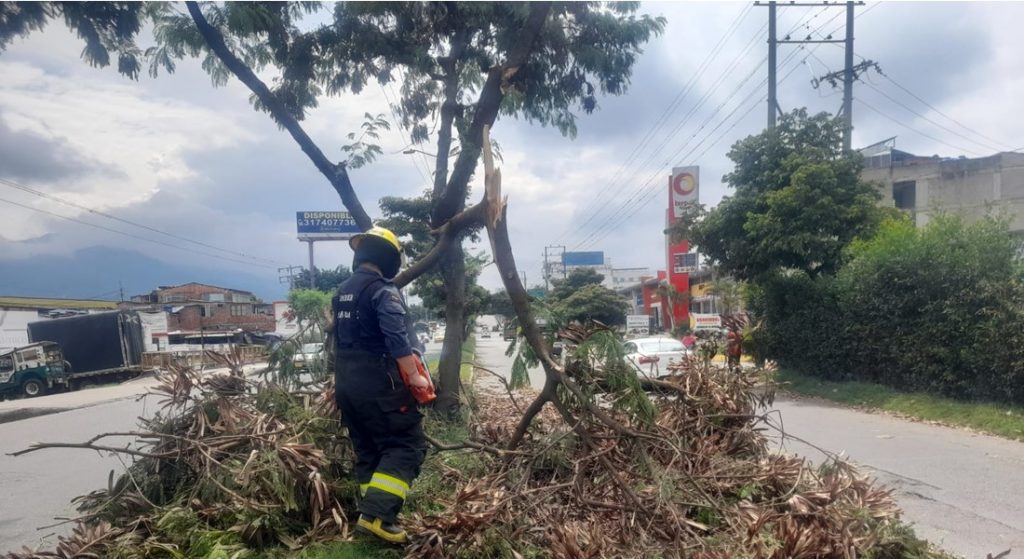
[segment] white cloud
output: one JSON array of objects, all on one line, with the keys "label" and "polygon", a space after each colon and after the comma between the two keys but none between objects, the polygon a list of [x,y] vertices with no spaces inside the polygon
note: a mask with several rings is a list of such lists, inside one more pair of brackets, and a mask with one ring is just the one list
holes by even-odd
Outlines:
[{"label": "white cloud", "polygon": [[[226,88],[213,89],[196,62],[183,62],[175,75],[130,82],[109,69],[91,69],[78,59],[81,43],[56,22],[45,31],[11,46],[0,58],[0,116],[10,128],[64,141],[85,159],[121,174],[114,176],[90,174],[35,186],[85,204],[108,209],[182,235],[293,264],[305,262],[305,246],[295,241],[291,214],[302,209],[341,208],[336,195],[287,134],[248,105],[249,92],[234,79]],[[616,265],[661,266],[663,261],[664,179],[672,165],[696,164],[701,167],[701,201],[714,205],[727,191],[718,179],[732,167],[725,154],[734,140],[759,131],[765,122],[762,86],[766,9],[753,7],[727,43],[715,51],[717,41],[745,5],[737,3],[652,3],[642,9],[669,18],[665,35],[651,42],[635,67],[632,89],[622,97],[601,99],[595,115],[581,115],[577,139],[508,118],[498,121],[493,134],[504,147],[503,178],[510,201],[510,229],[519,264],[532,284],[539,277],[542,247],[554,243],[576,247],[588,233],[561,235],[581,226],[597,203],[608,207],[590,226],[622,213],[624,201],[649,180],[651,201],[592,248],[605,251]],[[1016,107],[1024,82],[1024,62],[1018,55],[1024,43],[1014,27],[1024,13],[1020,4],[884,4],[857,20],[857,53],[877,59],[888,73],[946,113],[1002,141],[1024,146],[1024,129]],[[66,251],[95,244],[144,248],[159,258],[173,260],[182,254],[57,221],[0,203],[0,237],[18,240],[53,234],[37,243],[5,243],[5,255]],[[395,129],[381,138],[385,156],[372,166],[351,173],[365,208],[375,216],[380,195],[417,195],[425,185],[422,157],[398,154],[407,140]],[[362,95],[324,98],[303,124],[331,160],[339,160],[346,133],[357,129],[365,112],[390,114],[382,88],[370,83]],[[833,90],[814,91],[808,82],[815,75],[842,65],[842,50],[825,45],[812,57],[794,45],[780,48],[780,63],[792,54],[795,70],[779,89],[783,107],[836,111],[840,98]],[[867,143],[893,135],[910,151],[956,155],[952,150],[855,105],[856,143]],[[604,190],[630,153],[713,50],[713,63],[644,151],[619,178],[619,188]],[[959,140],[910,115],[859,83],[855,95],[913,126],[954,144]],[[701,138],[750,91],[754,95],[735,115],[758,103],[743,121],[726,121],[714,136],[716,146],[680,149],[691,135]],[[780,11],[780,31],[808,17],[816,26],[834,14],[816,8],[789,8]],[[342,242],[317,246],[318,262],[327,265],[346,263],[351,256]],[[75,211],[1,188],[2,197],[71,215]],[[696,130],[754,68],[755,74],[702,132]],[[875,78],[878,87],[934,118],[942,118]],[[725,68],[751,41],[754,46],[730,72]],[[667,134],[691,108],[695,115],[674,135]],[[501,285],[491,266],[483,277],[488,288]],[[841,17],[825,27],[826,33],[842,25]],[[699,109],[696,101],[707,93],[708,98]],[[232,266],[205,258],[210,265]]]}]

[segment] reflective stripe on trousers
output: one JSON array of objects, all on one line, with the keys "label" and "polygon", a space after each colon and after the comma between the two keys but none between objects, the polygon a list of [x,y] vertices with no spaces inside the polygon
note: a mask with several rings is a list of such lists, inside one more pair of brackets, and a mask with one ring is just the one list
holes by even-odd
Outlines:
[{"label": "reflective stripe on trousers", "polygon": [[402,480],[393,476],[379,472],[375,472],[368,486],[371,489],[375,489],[389,493],[398,497],[403,500],[405,500],[410,490],[409,484]]}]

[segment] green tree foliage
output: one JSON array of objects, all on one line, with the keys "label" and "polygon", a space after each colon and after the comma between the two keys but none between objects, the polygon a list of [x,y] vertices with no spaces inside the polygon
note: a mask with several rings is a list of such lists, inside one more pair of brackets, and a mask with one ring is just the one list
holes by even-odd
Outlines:
[{"label": "green tree foliage", "polygon": [[504,289],[490,293],[488,299],[487,304],[486,313],[496,316],[503,323],[514,318],[515,312],[511,298]]},{"label": "green tree foliage", "polygon": [[567,297],[556,303],[568,319],[585,323],[589,320],[595,320],[611,326],[624,325],[629,306],[625,299],[615,292],[600,285],[589,284],[582,287]]},{"label": "green tree foliage", "polygon": [[1003,221],[988,219],[969,225],[957,216],[938,216],[920,230],[906,219],[886,221],[873,238],[855,243],[849,248],[849,262],[833,277],[810,278],[805,275],[779,275],[764,284],[752,300],[767,322],[767,347],[774,357],[807,373],[834,379],[859,379],[906,389],[928,391],[961,398],[978,398],[1024,403],[1024,281],[1019,254],[1020,247]]},{"label": "green tree foliage", "polygon": [[709,292],[719,299],[719,313],[723,315],[731,315],[740,312],[743,308],[744,297],[746,288],[745,284],[728,277],[723,277],[712,280]]},{"label": "green tree foliage", "polygon": [[553,288],[547,293],[544,303],[555,313],[567,321],[585,322],[589,320],[596,320],[609,325],[625,325],[625,316],[629,306],[623,297],[601,285],[604,279],[603,275],[590,268],[576,268],[564,279],[553,280]]},{"label": "green tree foliage", "polygon": [[863,164],[859,154],[842,152],[842,122],[824,113],[810,116],[802,109],[783,116],[774,131],[765,131],[737,142],[728,153],[736,168],[723,179],[736,191],[696,223],[683,224],[704,254],[717,263],[723,272],[742,280],[754,278],[777,269],[800,270],[812,276],[833,272],[839,267],[843,249],[855,239],[871,234],[886,213],[876,206],[880,196],[874,187],[858,178]]},{"label": "green tree foliage", "polygon": [[[135,41],[143,15],[152,23],[156,44],[144,51],[151,75],[173,71],[181,58],[200,58],[214,85],[223,86],[233,74],[252,90],[251,103],[285,128],[337,192],[362,229],[370,228],[370,219],[356,195],[345,165],[366,163],[381,153],[353,134],[345,162],[331,161],[304,130],[300,123],[325,95],[362,92],[372,81],[384,86],[400,78],[400,96],[394,108],[417,145],[436,138],[436,161],[431,188],[429,226],[436,230],[464,209],[469,184],[479,157],[484,127],[493,125],[499,114],[557,127],[564,135],[575,135],[577,113],[595,111],[598,95],[624,93],[643,44],[664,28],[664,19],[635,14],[639,3],[391,2],[341,2],[333,4],[330,16],[311,24],[301,19],[324,6],[316,2],[271,2],[204,3],[186,2],[185,12],[178,3],[152,3],[124,18],[104,13],[98,18],[109,32],[86,44],[135,55],[124,74],[137,78],[139,51]],[[460,241],[444,248],[441,266],[445,285],[455,293],[448,300],[448,324],[452,329],[465,325],[463,292],[469,292]],[[0,46],[62,14],[61,7],[23,14],[4,2],[0,19]],[[456,406],[461,347],[458,338],[448,335],[439,368],[439,408]],[[95,12],[124,5],[116,3],[91,3]],[[107,65],[101,56],[86,56],[94,64]],[[7,25],[11,12],[20,15],[15,25]],[[68,26],[83,30],[67,19]]]},{"label": "green tree foliage", "polygon": [[[390,197],[381,197],[380,206],[384,217],[378,224],[391,230],[402,239],[402,246],[406,259],[414,260],[426,254],[433,247],[433,238],[429,225],[432,206],[429,194],[412,198]],[[467,324],[472,324],[472,318],[487,311],[490,294],[476,283],[483,269],[490,262],[483,253],[465,256],[465,288],[464,293]],[[410,293],[421,298],[424,307],[440,318],[446,318],[445,313],[450,292],[439,269],[434,269],[419,276],[410,289]],[[475,231],[466,234],[476,240]]]},{"label": "green tree foliage", "polygon": [[571,271],[565,279],[556,279],[552,281],[553,286],[547,296],[549,300],[559,301],[563,300],[582,288],[589,285],[601,285],[604,280],[604,276],[593,269],[587,268],[578,268]]},{"label": "green tree foliage", "polygon": [[[352,276],[351,270],[347,267],[343,265],[339,265],[336,269],[317,269],[315,279],[316,289],[325,292],[333,294],[340,284]],[[303,269],[296,275],[294,283],[296,288],[307,288],[309,285],[309,270]]]},{"label": "green tree foliage", "polygon": [[76,33],[85,43],[81,57],[93,67],[107,67],[115,58],[119,73],[135,80],[140,74],[144,54],[133,42],[145,18],[153,12],[154,6],[138,2],[0,2],[0,53],[15,38],[43,29],[51,19],[62,19],[67,27]]},{"label": "green tree foliage", "polygon": [[296,289],[289,292],[288,301],[295,318],[300,324],[313,322],[323,324],[330,313],[331,294],[320,290],[312,289]]}]

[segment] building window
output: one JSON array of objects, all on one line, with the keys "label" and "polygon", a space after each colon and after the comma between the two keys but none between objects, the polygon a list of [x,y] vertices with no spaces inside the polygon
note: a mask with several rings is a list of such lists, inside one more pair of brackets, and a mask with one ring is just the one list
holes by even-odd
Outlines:
[{"label": "building window", "polygon": [[212,302],[224,302],[224,293],[208,293],[204,295],[204,300]]},{"label": "building window", "polygon": [[246,316],[252,314],[251,310],[251,306],[242,304],[235,304],[231,306],[231,316]]},{"label": "building window", "polygon": [[893,184],[893,197],[895,208],[903,210],[913,210],[916,206],[916,181],[902,181]]}]

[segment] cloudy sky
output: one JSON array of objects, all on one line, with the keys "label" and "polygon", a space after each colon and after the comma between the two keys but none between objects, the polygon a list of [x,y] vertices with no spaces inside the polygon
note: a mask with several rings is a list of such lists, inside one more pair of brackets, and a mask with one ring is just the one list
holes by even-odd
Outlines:
[{"label": "cloudy sky", "polygon": [[[43,32],[13,43],[0,57],[0,255],[0,293],[85,297],[116,291],[120,284],[131,294],[176,281],[232,282],[270,299],[282,296],[276,267],[306,263],[306,245],[295,239],[294,211],[343,209],[333,190],[285,133],[248,105],[249,92],[236,80],[215,90],[197,62],[185,61],[174,75],[128,81],[109,68],[96,70],[80,61],[81,43],[61,25],[52,25]],[[518,263],[532,285],[541,279],[541,255],[546,245],[603,251],[616,267],[664,268],[663,231],[667,176],[671,166],[700,165],[700,201],[712,205],[729,193],[719,179],[731,168],[725,154],[733,141],[761,130],[765,121],[767,9],[742,3],[644,3],[643,11],[667,17],[666,33],[648,44],[625,96],[601,99],[597,113],[580,118],[577,138],[508,118],[497,122],[493,135],[504,147],[503,183],[510,200],[510,226]],[[1024,41],[1017,28],[1024,19],[1024,3],[921,3],[871,2],[857,9],[856,55],[879,63],[886,76],[871,72],[855,87],[854,144],[860,147],[895,135],[898,148],[926,155],[975,156],[1024,147],[1024,121],[1018,109],[1024,86]],[[842,94],[826,85],[814,90],[811,78],[842,68],[842,47],[827,45],[779,46],[779,99],[783,109],[838,110]],[[426,187],[427,158],[402,154],[406,135],[397,127],[382,138],[385,155],[373,165],[351,174],[364,205],[376,216],[379,196],[414,196]],[[386,113],[394,91],[373,85],[360,95],[325,99],[306,121],[306,129],[330,157],[340,159],[346,133],[357,128],[364,113]],[[781,8],[778,29],[796,38],[844,35],[842,8]],[[167,237],[15,188],[12,183],[176,235]],[[352,259],[344,242],[317,245],[317,266],[332,267]],[[490,289],[500,284],[492,265],[481,280]],[[25,275],[46,273],[49,280],[25,282]],[[102,229],[59,218],[55,214],[107,228]]]}]

